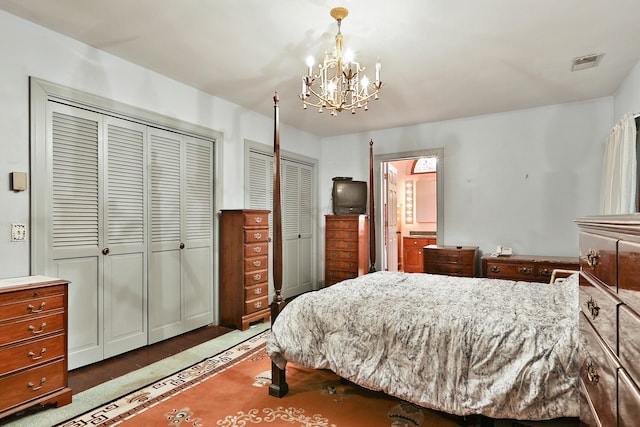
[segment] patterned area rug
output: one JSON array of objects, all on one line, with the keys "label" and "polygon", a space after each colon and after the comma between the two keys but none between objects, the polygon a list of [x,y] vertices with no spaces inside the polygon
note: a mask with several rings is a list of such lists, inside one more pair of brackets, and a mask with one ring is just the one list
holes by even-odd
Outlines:
[{"label": "patterned area rug", "polygon": [[287,375],[290,390],[288,395],[280,399],[268,395],[270,380],[270,360],[265,352],[265,343],[270,331],[266,331],[228,350],[66,422],[57,425],[68,427],[93,426],[165,426],[169,427],[206,426],[240,427],[261,426],[332,427],[336,426],[363,427],[387,426],[398,427],[422,426],[437,427],[451,427],[459,425],[445,416],[407,403],[380,393],[361,388],[339,378],[331,372],[307,369],[292,365],[288,366]]}]

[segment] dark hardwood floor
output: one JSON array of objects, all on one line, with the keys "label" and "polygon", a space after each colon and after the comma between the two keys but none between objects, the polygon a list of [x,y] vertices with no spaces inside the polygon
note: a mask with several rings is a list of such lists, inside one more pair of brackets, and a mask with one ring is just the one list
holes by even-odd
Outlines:
[{"label": "dark hardwood floor", "polygon": [[179,336],[116,356],[106,360],[75,369],[69,372],[69,385],[75,394],[148,365],[222,335],[232,330],[225,327],[212,325],[197,329]]}]

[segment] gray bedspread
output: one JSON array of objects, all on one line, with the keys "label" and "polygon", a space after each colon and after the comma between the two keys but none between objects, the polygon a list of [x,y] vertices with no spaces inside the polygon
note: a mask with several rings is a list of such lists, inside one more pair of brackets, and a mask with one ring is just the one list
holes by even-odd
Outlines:
[{"label": "gray bedspread", "polygon": [[379,390],[421,406],[459,415],[481,414],[494,418],[537,420],[579,416],[577,349],[578,337],[578,280],[575,274],[561,284],[538,284],[481,278],[458,278],[438,275],[377,272],[301,295],[288,304],[273,324],[267,347],[268,355],[282,369],[287,361],[310,368],[329,369],[345,379],[374,390]]}]

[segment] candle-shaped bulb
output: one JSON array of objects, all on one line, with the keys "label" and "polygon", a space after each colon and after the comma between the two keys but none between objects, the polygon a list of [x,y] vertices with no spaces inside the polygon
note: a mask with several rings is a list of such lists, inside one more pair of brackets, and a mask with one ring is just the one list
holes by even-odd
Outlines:
[{"label": "candle-shaped bulb", "polygon": [[314,59],[312,56],[308,56],[306,60],[306,63],[308,67],[308,75],[311,76],[312,74],[312,68],[314,64]]},{"label": "candle-shaped bulb", "polygon": [[376,64],[376,81],[380,81],[380,75],[381,63],[378,61]]}]

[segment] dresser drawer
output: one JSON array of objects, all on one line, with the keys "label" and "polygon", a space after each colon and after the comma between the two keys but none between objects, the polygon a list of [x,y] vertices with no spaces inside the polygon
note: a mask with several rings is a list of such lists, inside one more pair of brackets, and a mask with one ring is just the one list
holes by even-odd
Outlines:
[{"label": "dresser drawer", "polygon": [[579,256],[581,270],[596,278],[602,283],[608,286],[615,291],[617,286],[617,239],[584,232],[580,232],[580,258]]},{"label": "dresser drawer", "polygon": [[262,270],[268,267],[268,256],[261,256],[258,257],[245,258],[244,263],[245,261],[245,272],[249,272],[257,270]]},{"label": "dresser drawer", "polygon": [[254,271],[245,273],[245,283],[244,281],[245,286],[249,286],[257,284],[268,281],[268,270],[258,270]]},{"label": "dresser drawer", "polygon": [[261,284],[250,286],[245,287],[245,291],[244,300],[246,301],[261,297],[262,296],[267,295],[268,289],[268,283],[266,282]]},{"label": "dresser drawer", "polygon": [[268,302],[268,296],[264,295],[263,297],[258,298],[247,301],[245,301],[245,313],[246,315],[254,313],[258,311],[266,309],[269,307]]},{"label": "dresser drawer", "polygon": [[427,273],[469,277],[473,277],[473,266],[469,265],[457,264],[425,263],[424,272]]},{"label": "dresser drawer", "polygon": [[334,260],[327,260],[329,270],[342,270],[356,273],[358,269],[357,258],[352,261]]},{"label": "dresser drawer", "polygon": [[640,244],[634,242],[620,241],[618,245],[618,290],[624,302],[630,306],[638,313],[640,313]]},{"label": "dresser drawer", "polygon": [[492,278],[508,278],[511,280],[525,280],[529,281],[535,279],[536,273],[535,265],[531,263],[521,262],[512,262],[506,263],[502,262],[498,259],[495,261],[488,260],[486,263],[487,273],[487,277]]},{"label": "dresser drawer", "polygon": [[348,230],[336,229],[334,230],[328,230],[326,238],[329,239],[342,240],[357,241],[358,237],[358,230]]},{"label": "dresser drawer", "polygon": [[584,384],[590,399],[601,421],[608,426],[615,426],[617,415],[616,395],[617,369],[620,365],[612,351],[602,340],[584,314],[580,312],[580,346],[579,350],[580,358],[580,379]]},{"label": "dresser drawer", "polygon": [[329,260],[341,260],[348,261],[352,260],[356,262],[358,261],[358,251],[338,250],[328,250],[325,257]]},{"label": "dresser drawer", "polygon": [[57,295],[64,295],[65,291],[65,285],[57,285],[48,287],[28,289],[4,293],[2,297],[2,301],[0,304],[0,309],[1,311],[3,306],[12,304],[18,302],[28,301],[33,299],[46,298]]},{"label": "dresser drawer", "polygon": [[594,326],[598,332],[613,350],[617,352],[617,307],[621,302],[608,288],[598,284],[598,282],[580,273],[579,282],[579,304],[581,310]]},{"label": "dresser drawer", "polygon": [[475,253],[466,251],[464,252],[453,251],[439,250],[430,250],[429,248],[425,248],[425,262],[449,263],[450,264],[467,264],[472,265],[475,261]]},{"label": "dresser drawer", "polygon": [[24,300],[23,300],[10,304],[4,304],[0,306],[0,322],[6,320],[29,316],[35,316],[52,311],[64,309],[64,294],[55,294],[37,298]]},{"label": "dresser drawer", "polygon": [[244,245],[244,257],[254,257],[268,254],[268,242],[258,243],[248,244]]},{"label": "dresser drawer", "polygon": [[2,375],[37,364],[59,358],[65,357],[65,341],[63,333],[42,339],[26,341],[19,345],[0,348],[0,375]]},{"label": "dresser drawer", "polygon": [[2,390],[0,401],[1,408],[10,408],[29,400],[48,394],[65,387],[65,365],[64,361],[58,361],[0,378],[0,390]]},{"label": "dresser drawer", "polygon": [[640,418],[640,389],[637,383],[632,380],[625,369],[620,369],[618,373],[618,427],[636,427]]},{"label": "dresser drawer", "polygon": [[575,263],[568,263],[564,264],[560,263],[541,263],[543,262],[537,264],[537,275],[540,281],[545,283],[549,283],[554,270],[557,269],[579,271],[579,265]]},{"label": "dresser drawer", "polygon": [[0,326],[0,335],[5,343],[11,343],[34,338],[44,335],[47,335],[54,332],[63,331],[64,327],[64,313],[61,313],[22,320],[18,321],[14,323],[6,324]]},{"label": "dresser drawer", "polygon": [[357,272],[352,272],[340,270],[328,270],[327,273],[327,281],[334,283],[338,281],[355,278],[356,277],[358,277]]},{"label": "dresser drawer", "polygon": [[269,212],[254,212],[256,213],[248,212],[243,213],[244,221],[244,225],[248,227],[253,226],[257,226],[268,227]]},{"label": "dresser drawer", "polygon": [[625,305],[619,306],[619,329],[618,333],[619,341],[619,351],[618,355],[621,362],[626,368],[633,380],[640,384],[640,362],[639,358],[640,350],[640,315]]},{"label": "dresser drawer", "polygon": [[355,217],[354,219],[341,219],[335,218],[326,221],[326,228],[327,232],[330,230],[335,230],[339,229],[346,230],[358,230],[358,224],[359,218]]},{"label": "dresser drawer", "polygon": [[259,242],[267,242],[269,238],[269,231],[265,227],[260,229],[248,229],[244,230],[244,242],[249,244]]},{"label": "dresser drawer", "polygon": [[359,245],[357,241],[335,240],[327,240],[326,245],[327,245],[327,249],[338,249],[357,250]]},{"label": "dresser drawer", "polygon": [[584,383],[583,383],[581,379],[579,380],[580,394],[580,427],[602,427],[603,425],[600,421],[597,414],[592,402],[589,397],[588,392]]}]

